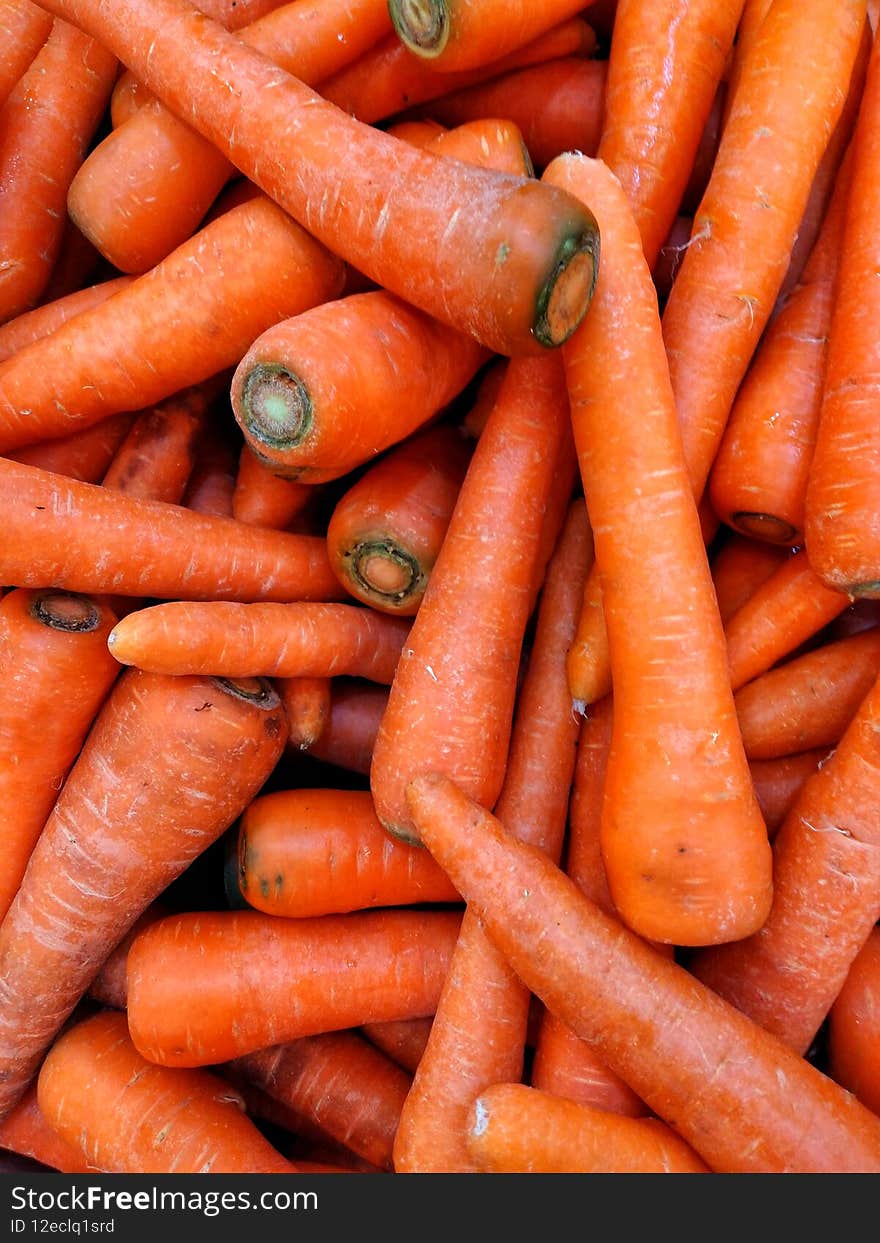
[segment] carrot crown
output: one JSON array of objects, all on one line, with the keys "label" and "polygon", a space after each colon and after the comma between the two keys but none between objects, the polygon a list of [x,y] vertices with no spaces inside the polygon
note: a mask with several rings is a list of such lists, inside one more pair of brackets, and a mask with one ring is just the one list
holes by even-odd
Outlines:
[{"label": "carrot crown", "polygon": [[389,0],[388,9],[394,29],[400,39],[410,51],[422,57],[431,58],[440,55],[448,42],[450,26],[448,9],[445,0]]},{"label": "carrot crown", "polygon": [[30,606],[30,610],[35,619],[53,629],[74,633],[84,633],[94,631],[101,623],[101,614],[95,603],[87,597],[65,592],[48,591],[35,597]]},{"label": "carrot crown", "polygon": [[[246,426],[257,441],[277,450],[287,450],[300,446],[312,429],[314,415],[311,397],[303,379],[280,364],[258,363],[247,373],[242,390],[242,413]],[[273,470],[277,469],[275,461],[266,459]]]}]

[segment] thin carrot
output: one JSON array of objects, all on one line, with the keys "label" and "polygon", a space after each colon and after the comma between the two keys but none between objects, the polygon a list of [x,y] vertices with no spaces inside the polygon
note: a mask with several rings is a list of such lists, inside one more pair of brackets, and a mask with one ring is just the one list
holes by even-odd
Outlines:
[{"label": "thin carrot", "polygon": [[540,359],[512,359],[497,401],[477,445],[420,608],[399,661],[373,753],[370,784],[380,820],[391,832],[409,839],[414,829],[403,798],[406,782],[413,773],[439,765],[486,805],[493,805],[502,787],[515,699],[517,669],[526,622],[532,606],[542,512],[554,487],[554,462],[570,426],[560,358],[551,356]]},{"label": "thin carrot", "polygon": [[36,1084],[33,1084],[19,1103],[0,1123],[0,1148],[25,1156],[55,1170],[66,1173],[87,1173],[95,1170],[74,1147],[59,1136],[47,1122],[38,1106]]},{"label": "thin carrot", "polygon": [[213,675],[231,677],[326,677],[345,674],[390,684],[411,624],[406,618],[393,618],[354,605],[314,603],[289,605],[271,603],[248,605],[215,601],[196,604],[176,601],[131,613],[113,631],[107,643],[116,660],[156,673]]},{"label": "thin carrot", "polygon": [[864,1172],[880,1170],[880,1120],[818,1070],[723,1001],[670,959],[664,958],[588,900],[539,850],[513,840],[494,817],[471,801],[445,776],[430,773],[409,783],[408,798],[423,840],[450,876],[522,981],[579,1035],[589,1040],[610,1067],[717,1172]]},{"label": "thin carrot", "polygon": [[4,362],[19,350],[46,336],[78,314],[98,305],[131,283],[132,277],[120,276],[84,288],[53,301],[45,303],[0,325],[0,362]]},{"label": "thin carrot", "polygon": [[306,751],[319,739],[327,724],[331,710],[333,680],[329,677],[301,677],[286,679],[277,679],[275,684],[285,708],[289,724],[288,749]]},{"label": "thin carrot", "polygon": [[804,752],[769,760],[751,760],[749,764],[757,799],[771,839],[775,835],[788,814],[806,782],[829,757],[831,753],[829,749],[824,747],[813,751]]},{"label": "thin carrot", "polygon": [[34,306],[48,282],[63,239],[67,190],[107,104],[117,69],[117,61],[103,46],[64,21],[56,20],[42,49],[8,97],[0,113],[0,323]]},{"label": "thin carrot", "polygon": [[[70,590],[178,599],[281,599],[311,597],[321,600],[337,598],[343,593],[328,563],[325,538],[259,529],[228,519],[183,512],[179,506],[140,500],[0,458],[0,527],[7,536],[0,555],[0,580],[9,585],[42,586],[50,584]],[[103,551],[100,560],[94,556],[96,547]]]},{"label": "thin carrot", "polygon": [[306,507],[316,494],[310,485],[282,478],[277,475],[255,456],[248,446],[244,444],[240,454],[232,502],[232,513],[237,520],[248,524],[282,530],[286,528]]},{"label": "thin carrot", "polygon": [[447,132],[445,128],[438,123],[426,118],[422,119],[401,120],[387,126],[386,133],[416,146],[423,147],[440,134]]},{"label": "thin carrot", "polygon": [[250,906],[267,914],[295,918],[342,913],[368,908],[439,902],[458,903],[459,895],[425,850],[389,838],[377,820],[369,791],[320,789],[280,790],[255,799],[243,814],[238,829],[238,878],[240,891]]},{"label": "thin carrot", "polygon": [[5,672],[0,687],[0,848],[4,862],[0,874],[0,922],[4,917],[18,889],[31,854],[67,774],[106,695],[119,672],[105,644],[116,618],[106,605],[87,597],[52,591],[13,590],[0,600],[0,664]]},{"label": "thin carrot", "polygon": [[721,620],[725,625],[730,618],[772,574],[789,554],[789,550],[732,532],[713,557],[710,566]]},{"label": "thin carrot", "polygon": [[426,1046],[434,1016],[415,1019],[363,1024],[361,1028],[363,1033],[373,1044],[399,1064],[411,1072],[415,1072]]},{"label": "thin carrot", "polygon": [[330,712],[325,728],[308,750],[311,755],[335,766],[365,775],[369,774],[375,741],[388,700],[388,688],[361,680],[334,679],[331,693]]},{"label": "thin carrot", "polygon": [[277,695],[265,682],[163,677],[131,671],[120,677],[96,721],[41,834],[20,889],[0,928],[0,1114],[5,1113],[21,1095],[53,1038],[114,947],[150,902],[239,815],[270,773],[283,748],[286,725]]},{"label": "thin carrot", "polygon": [[49,14],[29,0],[3,0],[0,4],[0,106],[2,106],[43,45],[51,30],[52,20]]},{"label": "thin carrot", "polygon": [[433,912],[399,909],[291,920],[249,911],[179,915],[157,923],[141,934],[130,950],[128,962],[128,1019],[133,1041],[145,1056],[164,1065],[185,1066],[214,1064],[278,1043],[370,1022],[433,1014],[461,920],[459,912]]},{"label": "thin carrot", "polygon": [[[737,727],[721,627],[697,513],[682,450],[654,289],[635,222],[620,184],[601,162],[571,153],[552,164],[545,175],[593,202],[599,220],[605,259],[590,314],[563,352],[580,471],[595,539],[615,698],[615,719],[602,812],[602,852],[613,902],[624,920],[643,936],[675,944],[707,944],[748,935],[763,923],[771,900],[770,853]],[[644,582],[651,581],[652,610],[644,609]],[[630,382],[634,365],[640,372],[637,393]]]},{"label": "thin carrot", "polygon": [[104,962],[88,989],[88,996],[102,1005],[121,1010],[125,1010],[127,1003],[127,960],[128,952],[136,936],[145,928],[167,916],[169,912],[161,900],[156,900],[140,915]]},{"label": "thin carrot", "polygon": [[109,417],[96,424],[52,440],[38,442],[5,454],[10,460],[85,483],[95,484],[100,483],[127,435],[136,416],[135,412],[125,412]]},{"label": "thin carrot", "polygon": [[293,1174],[298,1169],[273,1148],[243,1112],[243,1102],[230,1086],[206,1071],[178,1070],[152,1065],[138,1054],[128,1035],[124,1015],[104,1011],[74,1026],[59,1039],[45,1059],[38,1081],[38,1105],[52,1128],[93,1167],[112,1173],[258,1173]]},{"label": "thin carrot", "polygon": [[464,433],[474,439],[478,439],[484,428],[489,415],[497,399],[507,366],[507,360],[496,356],[486,367],[481,374],[473,403],[461,422],[461,426]]},{"label": "thin carrot", "polygon": [[56,301],[80,290],[97,280],[104,274],[103,260],[99,253],[65,213],[63,218],[62,235],[57,257],[53,266],[50,277],[40,296],[40,305]]},{"label": "thin carrot", "polygon": [[236,364],[249,343],[273,324],[340,293],[343,279],[343,265],[263,195],[220,216],[142,278],[13,356],[0,369],[0,450],[69,432],[122,410],[140,409]]},{"label": "thin carrot", "polygon": [[727,75],[728,81],[728,96],[724,119],[726,124],[732,102],[747,59],[750,55],[764,19],[772,6],[773,0],[745,0]]},{"label": "thin carrot", "polygon": [[829,1072],[835,1080],[855,1094],[865,1105],[876,1113],[880,1111],[880,1078],[878,1072],[878,1047],[880,1040],[878,985],[880,981],[880,930],[873,928],[851,966],[845,981],[829,1013],[828,1036]]},{"label": "thin carrot", "polygon": [[198,436],[215,393],[209,384],[187,389],[138,414],[125,440],[117,452],[102,481],[104,487],[122,491],[133,497],[175,504],[179,503],[185,491],[195,460]]},{"label": "thin carrot", "polygon": [[235,448],[221,429],[209,425],[203,429],[196,462],[181,503],[187,508],[199,513],[232,519],[235,486],[237,457],[240,453],[240,441]]},{"label": "thin carrot", "polygon": [[423,149],[471,163],[479,167],[492,168],[502,172],[530,176],[534,176],[534,167],[520,130],[512,121],[501,118],[481,118],[438,133],[425,145]]},{"label": "thin carrot", "polygon": [[[530,180],[506,176],[420,151],[354,120],[207,19],[199,20],[187,0],[127,0],[109,10],[98,0],[46,0],[53,10],[98,37],[177,113],[183,112],[247,176],[342,258],[377,283],[501,353],[541,353],[567,339],[586,312],[594,283],[597,242],[592,216],[571,197]],[[358,160],[341,163],[334,153],[357,148]],[[297,160],[287,159],[291,144],[296,144]],[[222,85],[217,76],[218,64],[224,64]]]},{"label": "thin carrot", "polygon": [[661,308],[665,305],[693,229],[693,218],[691,214],[679,211],[659,251],[652,273]]}]

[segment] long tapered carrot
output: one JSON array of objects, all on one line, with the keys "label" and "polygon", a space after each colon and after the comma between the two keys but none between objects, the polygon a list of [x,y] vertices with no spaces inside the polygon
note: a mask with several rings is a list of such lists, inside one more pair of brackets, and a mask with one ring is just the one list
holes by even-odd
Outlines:
[{"label": "long tapered carrot", "polygon": [[104,302],[83,313],[9,359],[0,369],[0,448],[7,449],[45,437],[59,436],[122,410],[140,409],[237,363],[249,343],[272,324],[338,294],[342,287],[343,265],[263,195],[220,216],[150,272]]},{"label": "long tapered carrot", "polygon": [[36,1084],[33,1084],[18,1104],[0,1123],[0,1148],[25,1156],[59,1172],[70,1173],[86,1173],[94,1170],[81,1153],[64,1139],[50,1126],[41,1112],[38,1105]]},{"label": "long tapered carrot", "polygon": [[[341,257],[377,283],[501,353],[538,353],[562,343],[587,311],[595,276],[597,240],[591,214],[571,197],[526,179],[481,170],[420,151],[352,119],[215,24],[197,17],[185,0],[126,0],[109,10],[97,0],[46,0],[52,10],[98,37],[164,101],[219,147],[240,170]],[[357,147],[359,160],[342,163],[330,153]],[[290,147],[296,146],[297,160],[288,162]]]},{"label": "long tapered carrot", "polygon": [[459,902],[458,894],[425,850],[391,839],[378,823],[368,791],[319,789],[276,791],[254,800],[241,818],[238,833],[238,880],[241,893],[250,906],[271,915],[300,918],[379,907],[436,902]]},{"label": "long tapered carrot", "polygon": [[106,1011],[75,1025],[58,1040],[43,1063],[37,1086],[39,1107],[52,1128],[92,1166],[113,1173],[257,1173],[294,1174],[298,1169],[279,1154],[244,1113],[242,1099],[220,1078],[203,1070],[173,1070],[151,1064],[138,1054],[127,1032],[125,1016]]},{"label": "long tapered carrot", "polygon": [[324,729],[308,750],[311,755],[335,766],[365,775],[369,774],[373,751],[381,720],[387,706],[389,693],[387,688],[363,680],[339,678],[333,680],[329,715]]},{"label": "long tapered carrot", "polygon": [[102,486],[122,491],[133,497],[176,504],[181,500],[194,465],[199,433],[215,393],[210,385],[191,388],[171,397],[138,415],[102,480]]},{"label": "long tapered carrot", "polygon": [[708,1172],[703,1160],[667,1126],[655,1119],[635,1119],[569,1101],[521,1084],[501,1083],[486,1088],[474,1101],[468,1116],[467,1141],[469,1152],[481,1171],[499,1173],[684,1173]]},{"label": "long tapered carrot", "polygon": [[307,506],[315,494],[311,486],[276,476],[245,444],[241,450],[232,501],[232,513],[236,520],[250,524],[284,530]]},{"label": "long tapered carrot", "polygon": [[837,743],[880,672],[880,631],[874,629],[822,646],[771,670],[741,688],[734,698],[744,747],[749,758],[768,759],[822,747],[829,748]]},{"label": "long tapered carrot", "polygon": [[0,458],[0,527],[7,536],[0,554],[0,580],[9,585],[64,587],[68,590],[181,599],[289,599],[307,597],[322,600],[340,598],[343,592],[329,565],[324,538],[259,529],[227,519],[184,512],[180,507],[158,502],[142,501]]},{"label": "long tapered carrot", "polygon": [[828,1034],[829,1073],[876,1113],[880,1112],[880,1075],[878,1071],[878,1050],[880,1040],[880,930],[874,927],[853,963],[829,1013]]},{"label": "long tapered carrot", "polygon": [[495,405],[473,455],[431,577],[399,662],[372,756],[371,788],[380,820],[393,833],[409,838],[413,831],[403,792],[412,773],[438,766],[449,772],[482,803],[491,806],[500,793],[509,743],[519,659],[526,622],[531,609],[542,512],[554,485],[554,461],[568,429],[568,411],[560,358],[512,359]]},{"label": "long tapered carrot", "polygon": [[283,749],[286,727],[279,699],[269,684],[254,679],[238,682],[204,678],[168,678],[129,670],[119,679],[95,723],[40,836],[19,891],[0,928],[0,1113],[6,1112],[23,1092],[50,1042],[113,948],[152,900],[237,817],[269,775]]},{"label": "long tapered carrot", "polygon": [[[224,154],[157,100],[150,97],[126,125],[114,130],[90,155],[70,186],[69,211],[89,238],[115,266],[126,272],[146,272],[191,235],[234,169]],[[390,27],[385,0],[295,0],[243,27],[239,39],[312,87],[362,54]]]},{"label": "long tapered carrot", "polygon": [[771,838],[777,833],[807,781],[829,757],[831,753],[830,748],[824,747],[815,750],[768,760],[750,760],[749,765],[757,799]]},{"label": "long tapered carrot", "polygon": [[[440,998],[427,1043],[404,1106],[394,1146],[395,1169],[399,1172],[473,1171],[474,1165],[466,1143],[466,1113],[473,1098],[492,1082],[516,1082],[521,1079],[530,995],[486,936],[472,912],[466,912],[444,990]],[[579,723],[571,712],[565,670],[565,654],[572,637],[587,569],[592,559],[592,539],[583,501],[572,506],[556,553],[550,565],[539,612],[535,640],[518,702],[505,780],[496,808],[511,834],[539,845],[553,857],[559,858],[564,832]]]},{"label": "long tapered carrot", "polygon": [[5,672],[0,687],[0,838],[3,863],[0,872],[0,922],[4,917],[19,886],[33,848],[101,704],[119,672],[107,650],[106,639],[117,617],[99,601],[62,592],[13,590],[0,600],[0,664]]},{"label": "long tapered carrot", "polygon": [[2,106],[39,51],[50,33],[52,22],[50,15],[30,0],[2,0],[0,7],[0,106]]},{"label": "long tapered carrot", "polygon": [[663,329],[686,458],[695,495],[702,493],[740,383],[771,312],[788,265],[791,249],[819,163],[841,112],[862,35],[866,6],[861,0],[825,0],[806,6],[794,0],[773,3],[746,58],[708,186],[694,219],[694,232],[663,313]]},{"label": "long tapered carrot", "polygon": [[410,628],[409,619],[389,617],[354,605],[311,603],[293,606],[272,603],[247,605],[214,601],[197,604],[175,601],[127,615],[113,632],[108,644],[116,660],[158,673],[282,677],[350,675],[390,684]]},{"label": "long tapered carrot", "polygon": [[136,416],[135,412],[125,412],[109,417],[98,423],[53,440],[41,441],[17,450],[10,450],[6,456],[13,461],[85,483],[96,484],[101,482],[128,433]]},{"label": "long tapered carrot", "polygon": [[119,276],[114,278],[85,287],[55,300],[47,302],[0,325],[0,362],[4,361],[22,348],[47,335],[79,313],[99,304],[131,283],[132,277]]},{"label": "long tapered carrot", "polygon": [[64,21],[56,20],[45,44],[0,110],[0,323],[34,307],[48,282],[63,239],[67,190],[107,104],[118,62],[103,46]]},{"label": "long tapered carrot", "polygon": [[278,1043],[372,1021],[433,1015],[461,920],[460,912],[409,911],[404,908],[290,920],[247,911],[179,915],[152,925],[135,940],[128,958],[128,1018],[133,1040],[145,1056],[164,1065],[189,1066],[216,1063]]},{"label": "long tapered carrot", "polygon": [[391,1021],[384,1023],[370,1023],[362,1025],[361,1030],[370,1041],[400,1065],[411,1072],[415,1071],[424,1053],[433,1020],[433,1016],[418,1019]]},{"label": "long tapered carrot", "polygon": [[582,1037],[589,1040],[605,1060],[716,1172],[868,1172],[880,1169],[880,1120],[806,1061],[703,986],[681,966],[660,955],[588,900],[539,850],[513,840],[490,813],[476,805],[442,775],[428,775],[411,781],[407,795],[423,839],[483,922],[487,932],[529,988]]},{"label": "long tapered carrot", "polygon": [[789,554],[790,550],[732,532],[720,549],[712,558],[710,566],[721,620],[725,624],[730,618],[774,571]]},{"label": "long tapered carrot", "polygon": [[[602,851],[612,897],[622,918],[643,936],[676,944],[704,944],[735,939],[755,930],[765,918],[771,898],[770,853],[737,727],[722,631],[695,504],[681,446],[655,294],[637,227],[620,184],[602,162],[572,154],[554,162],[544,174],[594,202],[602,233],[604,261],[590,315],[563,351],[580,470],[595,540],[615,697],[614,729],[606,777],[602,824]],[[652,610],[641,608],[647,580],[651,582]],[[639,367],[639,391],[632,393],[632,366]]]}]

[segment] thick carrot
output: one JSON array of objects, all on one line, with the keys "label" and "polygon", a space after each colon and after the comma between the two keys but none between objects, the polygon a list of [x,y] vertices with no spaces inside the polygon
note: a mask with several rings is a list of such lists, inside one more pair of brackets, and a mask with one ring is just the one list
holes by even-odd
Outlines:
[{"label": "thick carrot", "polygon": [[199,435],[215,393],[211,385],[202,385],[185,390],[146,410],[137,415],[125,440],[117,452],[102,481],[103,487],[123,491],[135,498],[177,504],[181,500],[194,465]]},{"label": "thick carrot", "polygon": [[104,962],[88,989],[88,996],[102,1005],[121,1010],[127,1009],[127,962],[128,952],[136,936],[145,928],[167,916],[169,912],[160,899],[150,904],[133,924]]},{"label": "thick carrot", "polygon": [[0,555],[0,582],[24,586],[54,585],[68,590],[180,599],[280,599],[311,597],[320,600],[339,598],[343,592],[330,568],[324,538],[259,529],[228,519],[184,513],[179,506],[136,499],[0,458],[0,527],[7,537]]},{"label": "thick carrot", "polygon": [[196,604],[176,601],[131,613],[112,632],[108,644],[116,660],[160,674],[206,674],[219,676],[326,677],[345,674],[390,684],[410,628],[409,619],[393,618],[354,605],[314,603],[291,605],[269,603],[248,605],[215,601]]},{"label": "thick carrot", "polygon": [[33,1084],[19,1103],[0,1123],[0,1148],[25,1156],[55,1170],[66,1173],[87,1173],[94,1170],[81,1153],[59,1135],[47,1122],[38,1106],[36,1084]]},{"label": "thick carrot", "polygon": [[129,431],[136,416],[134,412],[124,412],[107,418],[84,429],[56,439],[44,441],[8,452],[5,456],[13,461],[82,482],[95,484],[101,482]]},{"label": "thick carrot", "polygon": [[434,1016],[416,1019],[364,1024],[361,1029],[363,1033],[373,1044],[399,1064],[412,1073],[414,1073],[425,1050]]},{"label": "thick carrot", "polygon": [[105,1011],[74,1026],[59,1039],[45,1059],[38,1081],[38,1104],[50,1125],[92,1167],[112,1173],[259,1173],[292,1174],[298,1169],[273,1148],[244,1113],[242,1099],[224,1081],[206,1071],[174,1070],[150,1064],[136,1052],[127,1031],[124,1015]]},{"label": "thick carrot", "polygon": [[757,799],[771,838],[775,835],[788,814],[806,782],[829,757],[830,749],[822,747],[816,750],[782,757],[770,760],[751,760],[749,765]]},{"label": "thick carrot", "polygon": [[150,272],[98,306],[86,311],[9,359],[0,369],[0,449],[6,449],[41,438],[59,436],[122,410],[140,409],[237,363],[249,343],[271,325],[341,292],[343,265],[263,195],[220,216]]},{"label": "thick carrot", "polygon": [[0,666],[5,671],[0,687],[0,849],[4,863],[0,872],[0,922],[4,917],[18,889],[32,851],[67,774],[106,695],[119,671],[105,644],[116,617],[106,605],[87,597],[52,591],[13,590],[0,600]]},{"label": "thick carrot", "polygon": [[496,1173],[685,1173],[708,1172],[703,1160],[667,1126],[656,1119],[634,1119],[563,1099],[522,1084],[500,1083],[486,1088],[474,1101],[469,1113],[466,1133],[469,1152],[480,1171]]},{"label": "thick carrot", "polygon": [[710,565],[720,617],[725,625],[730,618],[772,574],[789,554],[789,550],[732,532],[718,551],[714,554]]},{"label": "thick carrot", "polygon": [[[615,697],[614,728],[606,778],[602,818],[602,851],[612,898],[623,919],[642,936],[675,944],[708,944],[748,935],[763,923],[771,900],[770,853],[737,727],[722,631],[697,513],[682,450],[654,289],[635,222],[620,184],[601,162],[573,154],[553,163],[544,175],[595,203],[605,257],[591,313],[563,351],[580,470],[595,540]],[[651,581],[652,609],[644,609],[644,582]],[[633,366],[640,370],[638,392],[632,387]]]},{"label": "thick carrot", "polygon": [[679,209],[734,38],[744,0],[698,0],[684,5],[678,0],[621,0],[617,9],[612,38],[605,95],[605,117],[597,155],[619,179],[633,211],[649,267],[653,267]]},{"label": "thick carrot", "polygon": [[258,526],[284,530],[303,511],[315,495],[312,486],[279,477],[256,457],[248,446],[244,444],[240,454],[232,502],[232,515],[239,521]]},{"label": "thick carrot", "polygon": [[233,1063],[252,1083],[317,1124],[325,1133],[378,1168],[391,1171],[392,1146],[401,1111],[410,1083],[410,1075],[353,1030],[314,1035],[246,1055]]},{"label": "thick carrot", "polygon": [[373,751],[381,720],[388,703],[388,691],[385,687],[361,680],[333,679],[329,717],[318,739],[308,748],[311,755],[335,766],[365,775],[369,774]]},{"label": "thick carrot", "polygon": [[377,820],[368,790],[299,789],[269,793],[254,800],[241,818],[238,833],[238,882],[242,896],[251,907],[271,915],[297,918],[349,912],[366,908],[437,902],[459,902],[458,893],[425,850],[389,838]]},{"label": "thick carrot", "polygon": [[[88,158],[72,183],[68,206],[72,216],[99,250],[117,267],[126,272],[143,272],[154,266],[192,234],[234,168],[223,153],[171,111],[141,88],[141,103],[127,124],[113,131]],[[239,39],[312,87],[365,52],[391,27],[384,0],[295,0],[243,27]]]},{"label": "thick carrot", "polygon": [[301,677],[286,679],[277,679],[275,684],[285,708],[289,724],[288,749],[306,751],[318,740],[327,724],[331,710],[333,680],[329,677]]},{"label": "thick carrot", "polygon": [[876,1113],[880,1112],[880,1081],[878,1055],[880,1044],[880,997],[877,990],[880,985],[880,929],[874,928],[851,965],[845,981],[829,1013],[828,1034],[829,1072],[835,1080],[855,1094],[865,1105]]},{"label": "thick carrot", "polygon": [[450,773],[484,805],[493,805],[501,790],[509,743],[522,638],[531,608],[543,510],[554,487],[554,463],[570,424],[560,358],[551,356],[541,359],[514,359],[508,367],[502,389],[475,450],[431,577],[399,662],[374,748],[371,769],[371,788],[380,820],[391,832],[409,839],[414,832],[404,799],[404,786],[413,773],[437,766]]},{"label": "thick carrot", "polygon": [[[378,284],[502,353],[539,353],[566,340],[586,312],[594,283],[597,242],[593,217],[571,197],[531,181],[482,170],[421,151],[354,120],[207,19],[198,20],[187,0],[126,0],[109,10],[98,0],[47,0],[47,5],[99,38],[176,112],[182,113],[252,180],[341,257]],[[334,153],[358,149],[358,160],[341,162]],[[287,152],[295,145],[298,158],[290,163]]]},{"label": "thick carrot", "polygon": [[797,0],[777,0],[767,14],[746,57],[705,195],[695,216],[693,235],[663,313],[663,328],[686,459],[695,495],[702,494],[739,386],[770,315],[789,262],[791,250],[818,165],[840,115],[862,34],[866,6],[863,0],[820,0],[806,7]]},{"label": "thick carrot", "polygon": [[850,637],[826,644],[771,670],[744,686],[736,693],[735,704],[744,747],[749,758],[768,759],[835,745],[840,739],[880,672],[880,631],[873,629]]},{"label": "thick carrot", "polygon": [[407,795],[423,840],[450,876],[522,981],[578,1034],[591,1042],[610,1067],[717,1172],[864,1172],[880,1170],[880,1120],[810,1064],[723,1001],[670,959],[664,958],[588,900],[539,850],[513,840],[494,817],[471,801],[444,775],[431,774],[412,780]]},{"label": "thick carrot", "polygon": [[439,424],[407,440],[366,471],[338,500],[326,529],[330,562],[342,584],[353,597],[384,612],[412,616],[418,609],[443,540],[470,460],[472,446],[453,425]]},{"label": "thick carrot", "polygon": [[0,4],[0,106],[2,106],[43,45],[51,30],[52,20],[48,13],[29,0],[3,0]]},{"label": "thick carrot", "polygon": [[53,1037],[131,924],[177,875],[233,822],[269,775],[283,748],[287,725],[277,696],[267,682],[166,677],[131,671],[120,677],[96,721],[41,834],[20,889],[0,928],[0,1114],[5,1113],[22,1094]]},{"label": "thick carrot", "polygon": [[75,316],[99,304],[131,283],[131,277],[119,276],[81,289],[53,301],[47,302],[0,325],[0,363],[4,361],[21,349],[46,336]]},{"label": "thick carrot", "polygon": [[141,934],[130,950],[128,964],[128,1018],[133,1040],[144,1055],[163,1065],[186,1066],[213,1064],[278,1043],[370,1022],[433,1015],[460,924],[460,913],[415,911],[399,909],[291,920],[249,911],[180,915],[157,923]]},{"label": "thick carrot", "polygon": [[5,102],[0,115],[0,323],[34,306],[48,283],[64,234],[66,196],[71,181],[82,160],[87,146],[107,104],[117,69],[117,61],[103,46],[64,21],[56,20],[44,45]]}]

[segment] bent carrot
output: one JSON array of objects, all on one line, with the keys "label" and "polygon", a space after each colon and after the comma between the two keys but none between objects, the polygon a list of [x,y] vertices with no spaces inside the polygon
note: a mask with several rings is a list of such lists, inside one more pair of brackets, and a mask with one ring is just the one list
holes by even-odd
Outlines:
[{"label": "bent carrot", "polygon": [[131,283],[132,277],[120,276],[84,288],[52,301],[47,302],[0,325],[0,362],[4,362],[19,350],[48,335],[78,314],[98,305]]},{"label": "bent carrot", "polygon": [[400,909],[290,920],[247,911],[179,915],[153,925],[137,938],[128,955],[128,1019],[133,1041],[144,1056],[165,1066],[211,1065],[278,1043],[370,1022],[433,1014],[461,920],[459,912],[431,912]]},{"label": "bent carrot", "polygon": [[716,1172],[864,1172],[880,1170],[880,1120],[818,1070],[714,994],[674,962],[661,956],[587,899],[539,850],[511,839],[492,815],[472,802],[443,775],[429,774],[411,781],[407,795],[423,840],[481,919],[487,932],[525,984],[578,1034],[589,1041],[603,1058]]},{"label": "bent carrot", "polygon": [[42,8],[28,0],[2,0],[0,7],[0,106],[2,106],[45,42],[52,28],[52,18]]},{"label": "bent carrot", "polygon": [[76,1149],[66,1141],[50,1126],[41,1112],[38,1105],[36,1084],[33,1084],[19,1103],[0,1123],[0,1148],[25,1156],[55,1170],[66,1173],[87,1173],[95,1170]]},{"label": "bent carrot", "polygon": [[391,1021],[383,1023],[370,1023],[362,1025],[361,1030],[366,1037],[383,1052],[410,1072],[415,1071],[424,1052],[433,1020],[433,1016],[418,1019]]},{"label": "bent carrot", "polygon": [[244,444],[240,454],[232,499],[232,515],[239,521],[258,526],[282,530],[287,528],[296,517],[304,510],[316,494],[311,486],[282,478],[274,473],[254,455],[248,446]]},{"label": "bent carrot", "polygon": [[150,902],[237,817],[267,778],[283,749],[286,725],[278,698],[267,682],[189,678],[167,678],[131,671],[121,676],[96,721],[38,840],[21,887],[0,928],[0,1115],[21,1096],[53,1037],[99,970],[107,956]]},{"label": "bent carrot", "polygon": [[238,880],[241,894],[250,906],[271,915],[298,918],[348,912],[360,909],[437,902],[459,902],[459,896],[444,874],[425,851],[389,838],[377,820],[368,791],[317,789],[272,792],[254,800],[242,816],[238,831]]},{"label": "bent carrot", "polygon": [[878,1048],[880,1041],[878,986],[880,979],[880,930],[873,928],[851,966],[845,981],[829,1013],[828,1034],[829,1072],[835,1080],[855,1094],[865,1105],[876,1113],[880,1112],[880,1078],[878,1074]]},{"label": "bent carrot", "polygon": [[309,749],[311,755],[335,766],[365,775],[369,774],[373,751],[381,720],[387,706],[389,692],[385,687],[364,681],[333,678],[329,716],[323,731]]},{"label": "bent carrot", "polygon": [[771,838],[775,835],[788,814],[806,782],[829,757],[829,748],[824,748],[768,760],[751,760],[749,765],[757,799]]},{"label": "bent carrot", "polygon": [[712,558],[710,565],[720,617],[724,624],[769,577],[789,554],[789,550],[732,532],[720,549]]},{"label": "bent carrot", "polygon": [[276,679],[275,685],[284,705],[289,725],[288,750],[308,750],[322,734],[330,715],[332,698],[332,679],[328,677],[300,677],[287,679]]}]

